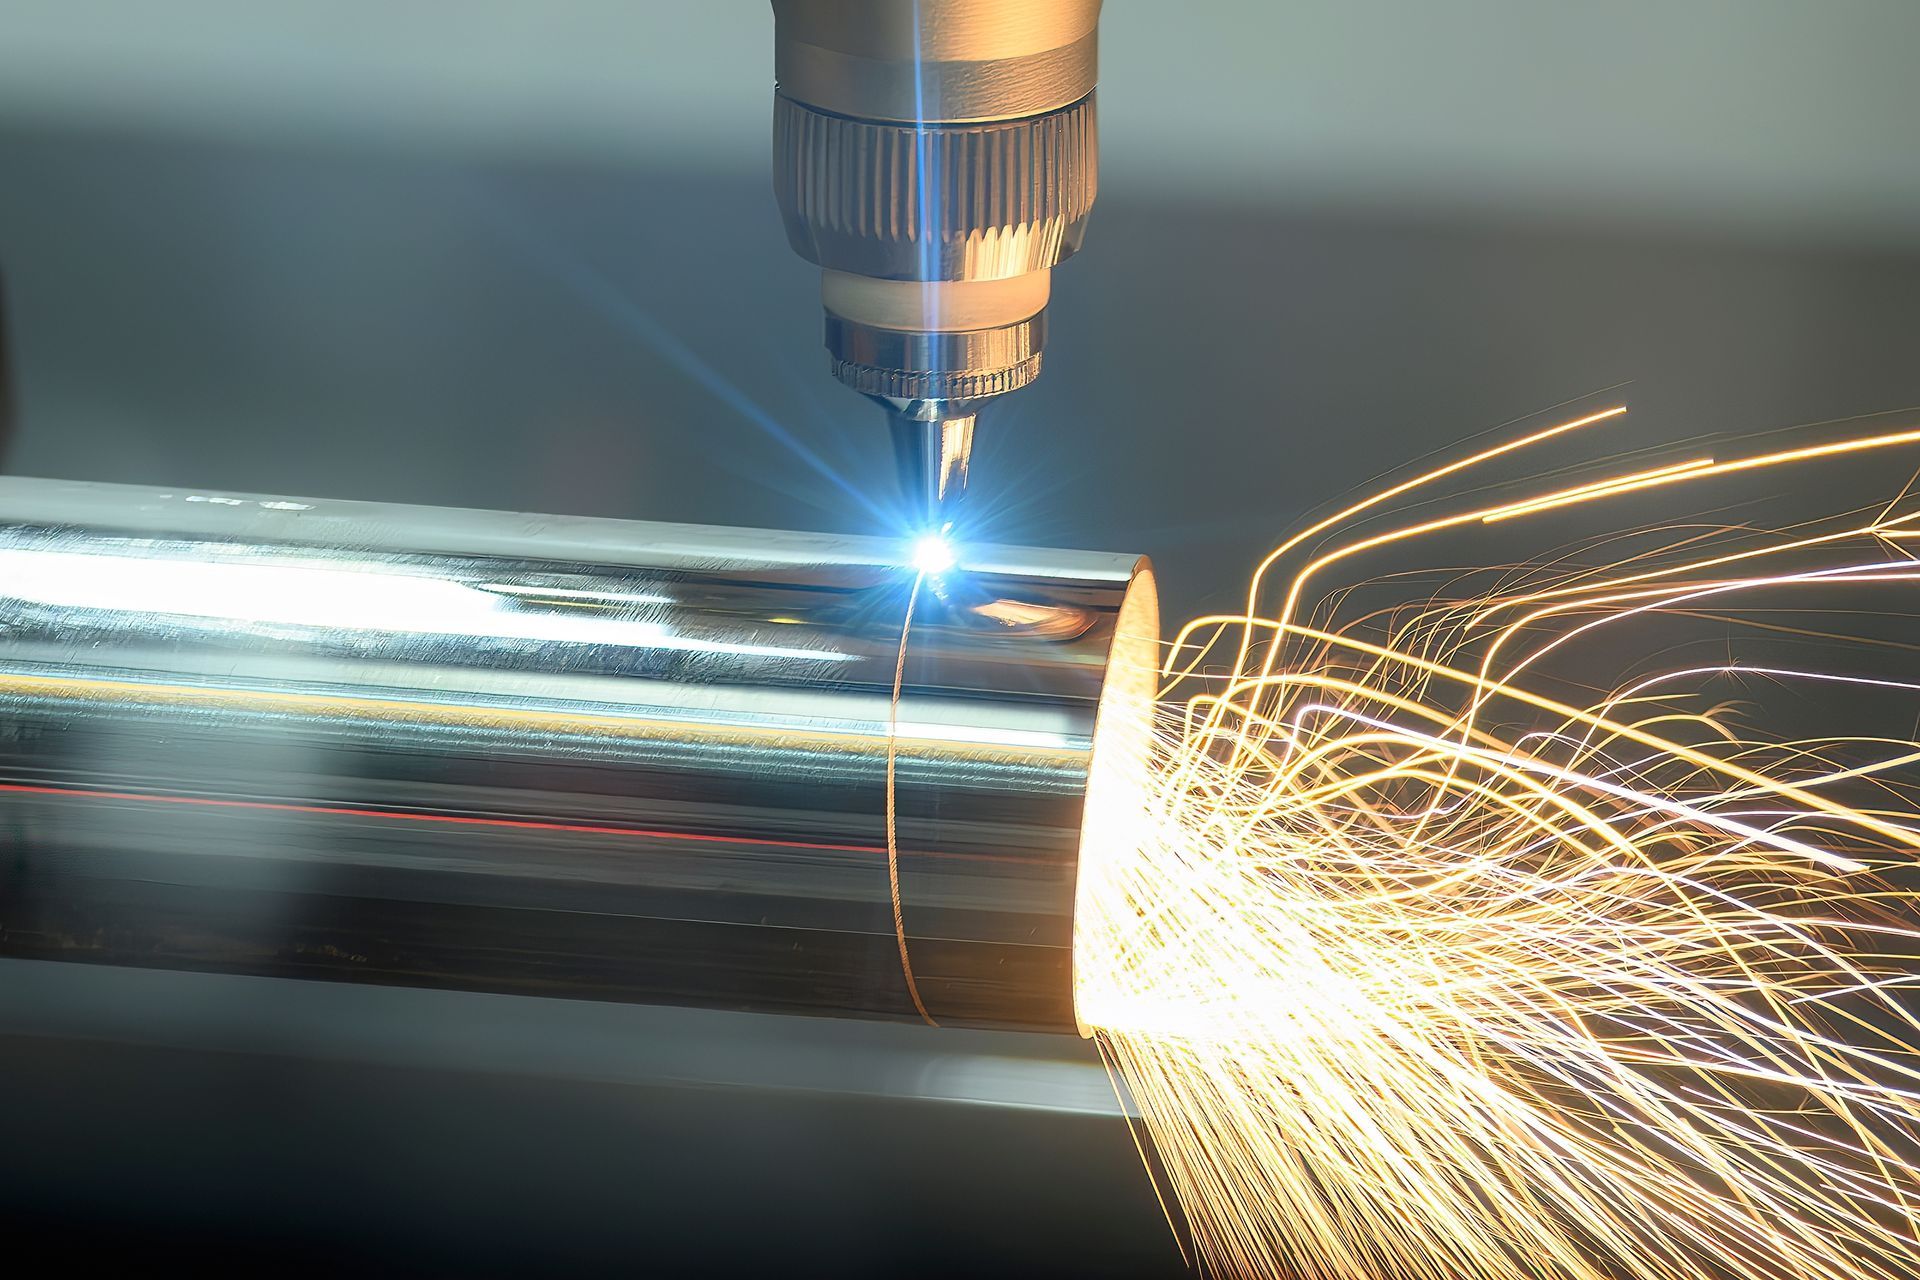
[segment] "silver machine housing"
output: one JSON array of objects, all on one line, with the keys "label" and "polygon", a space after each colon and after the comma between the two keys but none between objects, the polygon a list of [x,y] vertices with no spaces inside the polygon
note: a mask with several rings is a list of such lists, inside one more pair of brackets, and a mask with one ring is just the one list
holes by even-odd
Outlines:
[{"label": "silver machine housing", "polygon": [[1052,270],[1081,246],[1099,183],[1095,96],[1100,0],[775,0],[774,189],[791,245],[821,268],[826,344],[834,377],[885,408],[904,492],[925,527],[953,525],[969,483],[976,420],[985,405],[1032,382],[1041,371]]}]

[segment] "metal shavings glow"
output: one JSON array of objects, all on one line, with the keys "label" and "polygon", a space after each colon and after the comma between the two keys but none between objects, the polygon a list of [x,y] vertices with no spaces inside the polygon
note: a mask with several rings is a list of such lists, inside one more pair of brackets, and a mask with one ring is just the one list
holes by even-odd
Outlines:
[{"label": "metal shavings glow", "polygon": [[[1762,471],[1775,494],[1804,492],[1778,469],[1920,445],[1920,431],[1884,432],[1806,448],[1688,462],[1524,497],[1337,536],[1413,490],[1620,413],[1614,409],[1495,446],[1388,489],[1300,532],[1259,567],[1243,614],[1194,621],[1171,646],[1146,801],[1083,856],[1075,942],[1076,1008],[1137,1106],[1159,1186],[1206,1274],[1441,1280],[1763,1277],[1850,1280],[1920,1275],[1920,1022],[1899,996],[1920,978],[1913,886],[1920,867],[1919,744],[1895,732],[1773,741],[1752,728],[1729,691],[1870,689],[1913,723],[1920,682],[1740,661],[1741,647],[1834,639],[1775,610],[1814,610],[1834,584],[1914,598],[1920,513],[1907,490],[1866,516],[1632,534],[1638,550],[1475,572],[1427,603],[1361,610],[1355,588],[1315,594],[1318,573],[1363,552],[1491,525],[1510,537],[1537,514]],[[1701,623],[1722,660],[1647,673],[1647,626]]]}]

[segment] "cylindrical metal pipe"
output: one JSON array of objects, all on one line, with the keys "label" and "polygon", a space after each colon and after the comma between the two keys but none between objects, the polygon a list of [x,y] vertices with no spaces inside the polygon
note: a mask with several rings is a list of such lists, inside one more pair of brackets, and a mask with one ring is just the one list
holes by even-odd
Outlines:
[{"label": "cylindrical metal pipe", "polygon": [[1070,943],[1076,860],[1091,767],[1122,768],[1126,752],[1095,754],[1094,725],[1103,697],[1150,698],[1141,680],[1107,680],[1112,664],[1150,665],[1158,619],[1150,572],[1132,556],[979,548],[938,574],[904,564],[904,548],[879,540],[0,478],[0,955],[882,1018],[919,1016],[961,1025],[1072,1030]]}]

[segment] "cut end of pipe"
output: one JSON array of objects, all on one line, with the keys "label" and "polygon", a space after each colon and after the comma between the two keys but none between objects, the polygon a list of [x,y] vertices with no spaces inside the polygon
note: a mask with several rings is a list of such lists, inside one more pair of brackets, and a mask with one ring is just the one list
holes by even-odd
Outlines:
[{"label": "cut end of pipe", "polygon": [[1094,1035],[1079,1006],[1082,923],[1090,918],[1087,909],[1090,890],[1115,862],[1127,858],[1141,835],[1149,791],[1160,661],[1160,622],[1156,580],[1150,563],[1142,559],[1120,608],[1106,678],[1097,708],[1077,867],[1073,959],[1076,1029],[1084,1039]]}]

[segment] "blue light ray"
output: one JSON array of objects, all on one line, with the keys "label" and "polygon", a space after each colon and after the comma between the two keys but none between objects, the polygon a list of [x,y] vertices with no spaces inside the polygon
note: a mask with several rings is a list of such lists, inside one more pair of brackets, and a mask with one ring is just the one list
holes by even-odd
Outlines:
[{"label": "blue light ray", "polygon": [[493,229],[516,249],[627,334],[639,340],[716,399],[760,429],[842,493],[879,524],[895,523],[883,508],[807,446],[772,415],[577,254],[571,253],[528,225],[524,219],[488,193],[481,193],[478,202]]}]

